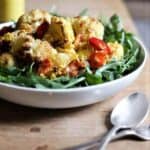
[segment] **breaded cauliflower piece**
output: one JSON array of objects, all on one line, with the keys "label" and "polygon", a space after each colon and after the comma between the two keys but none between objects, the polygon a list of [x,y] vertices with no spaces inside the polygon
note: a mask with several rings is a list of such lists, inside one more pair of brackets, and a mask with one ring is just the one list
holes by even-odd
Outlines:
[{"label": "breaded cauliflower piece", "polygon": [[67,49],[63,49],[65,50],[61,50],[61,52],[58,52],[56,58],[55,63],[58,68],[66,68],[70,62],[74,61],[72,60],[77,60],[78,58],[78,56],[74,49],[68,49],[70,50]]},{"label": "breaded cauliflower piece", "polygon": [[18,19],[17,25],[17,29],[21,30],[25,30],[28,33],[35,33],[35,32],[40,25],[44,22],[46,21],[47,22],[50,24],[51,20],[51,15],[47,12],[42,10],[37,9],[30,11],[30,12],[23,15]]},{"label": "breaded cauliflower piece", "polygon": [[89,58],[91,54],[91,51],[88,49],[80,49],[77,51],[79,59],[83,61],[87,61]]},{"label": "breaded cauliflower piece", "polygon": [[74,41],[75,48],[76,50],[83,49],[91,49],[88,41],[90,37],[96,37],[102,39],[103,39],[104,31],[104,27],[100,21],[94,18],[93,18],[86,16],[80,16],[82,17],[78,16],[80,17],[73,18],[72,23],[75,34],[75,43]]},{"label": "breaded cauliflower piece", "polygon": [[26,34],[24,33],[26,32],[20,31],[19,30],[14,32],[9,33],[9,32],[5,34],[3,34],[5,35],[0,38],[0,53],[7,52],[11,51],[12,45],[12,44],[15,40],[17,37],[18,36],[22,34]]},{"label": "breaded cauliflower piece", "polygon": [[16,38],[16,39],[12,44],[12,51],[11,49],[12,54],[16,56],[18,59],[26,62],[37,61],[39,62],[45,60],[45,59],[49,59],[55,57],[52,55],[55,55],[57,53],[55,49],[51,47],[49,43],[46,41],[42,41],[38,39],[34,39],[32,36],[28,35],[24,34],[26,35],[21,34],[21,35]]},{"label": "breaded cauliflower piece", "polygon": [[0,38],[0,53],[7,52],[9,52],[11,48],[11,44],[14,38],[13,34],[10,33],[6,33],[5,35]]},{"label": "breaded cauliflower piece", "polygon": [[83,34],[95,37],[102,39],[103,39],[104,31],[104,27],[100,21],[94,18],[92,18],[88,16],[80,16],[75,18],[74,18],[72,22],[73,27],[75,34],[75,35],[82,34]]},{"label": "breaded cauliflower piece", "polygon": [[78,55],[75,50],[71,48],[69,49],[65,49],[59,48],[59,51],[58,49],[56,56],[55,54],[55,59],[52,60],[54,69],[51,73],[50,75],[53,79],[54,78],[61,75],[66,75],[67,73],[67,68],[70,63],[75,60],[78,60]]},{"label": "breaded cauliflower piece", "polygon": [[48,31],[44,36],[44,40],[46,40],[51,43],[54,47],[63,47],[63,48],[67,47],[71,47],[72,44],[74,40],[74,34],[71,23],[70,19],[68,18],[59,17],[53,16],[51,19],[51,23],[49,27]]},{"label": "breaded cauliflower piece", "polygon": [[110,48],[112,52],[111,59],[113,58],[117,60],[119,60],[123,58],[124,54],[124,50],[123,46],[116,41],[117,42],[112,43],[112,42],[107,43]]},{"label": "breaded cauliflower piece", "polygon": [[15,60],[12,54],[8,53],[4,53],[0,55],[0,66],[7,67],[11,67],[15,65]]},{"label": "breaded cauliflower piece", "polygon": [[14,37],[15,37],[14,33],[9,33],[9,32],[5,34],[3,34],[5,35],[1,37],[0,40],[3,41],[13,41]]},{"label": "breaded cauliflower piece", "polygon": [[[54,53],[56,54],[52,56],[54,56],[54,57],[50,59],[50,63],[51,69],[42,67],[42,69],[40,66],[40,70],[45,70],[42,72],[47,72],[47,70],[50,71],[46,74],[45,74],[46,76],[51,78],[55,78],[55,77],[68,74],[67,69],[69,64],[74,60],[78,60],[78,56],[76,52],[72,49],[68,50],[61,50],[61,52]],[[44,74],[39,74],[43,76]],[[46,66],[48,65],[43,65]],[[48,64],[47,62],[46,64]]]}]

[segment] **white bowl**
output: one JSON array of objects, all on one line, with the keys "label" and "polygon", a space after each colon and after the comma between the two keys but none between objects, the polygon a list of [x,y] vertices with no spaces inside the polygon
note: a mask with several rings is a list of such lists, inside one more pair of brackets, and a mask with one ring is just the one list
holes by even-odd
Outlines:
[{"label": "white bowl", "polygon": [[[4,83],[0,83],[0,97],[8,101],[23,105],[36,107],[45,108],[67,108],[78,107],[96,103],[105,100],[114,95],[128,86],[136,79],[142,70],[146,61],[147,55],[148,55],[146,50],[144,46],[140,40],[137,40],[138,42],[141,46],[141,51],[143,59],[141,63],[137,68],[137,69],[132,72],[129,74],[119,79],[101,84],[97,85],[80,88],[62,89],[38,89],[23,87],[8,84]],[[8,23],[4,24],[1,24],[0,27],[5,26],[12,24],[13,23]]]}]

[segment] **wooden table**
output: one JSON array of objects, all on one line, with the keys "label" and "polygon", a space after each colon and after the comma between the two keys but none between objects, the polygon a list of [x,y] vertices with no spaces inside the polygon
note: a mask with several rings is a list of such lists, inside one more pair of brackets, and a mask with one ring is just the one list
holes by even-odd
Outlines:
[{"label": "wooden table", "polygon": [[[61,149],[66,147],[71,146],[84,142],[88,141],[95,137],[99,135],[103,135],[110,127],[109,122],[109,114],[111,110],[117,103],[120,99],[126,95],[135,91],[141,91],[150,96],[150,77],[149,79],[150,71],[150,61],[148,61],[143,72],[139,77],[132,85],[105,102],[100,103],[86,107],[73,109],[63,110],[49,110],[29,108],[13,104],[3,101],[0,102],[0,150],[50,150]],[[102,14],[109,15],[116,12],[122,17],[127,28],[132,31],[136,31],[129,15],[125,6],[121,0],[98,0],[82,0],[76,0],[76,5],[72,4],[73,0],[52,0],[51,4],[57,3],[60,12],[66,14],[71,11],[71,15],[86,7],[90,7],[90,11],[94,16],[98,11]],[[108,150],[134,150],[150,150],[150,142],[143,142],[130,139],[116,141],[108,145]],[[50,6],[50,2],[47,0],[44,2],[40,0],[28,0],[27,8],[36,7],[44,8],[48,9]],[[146,121],[150,123],[150,119]]]}]

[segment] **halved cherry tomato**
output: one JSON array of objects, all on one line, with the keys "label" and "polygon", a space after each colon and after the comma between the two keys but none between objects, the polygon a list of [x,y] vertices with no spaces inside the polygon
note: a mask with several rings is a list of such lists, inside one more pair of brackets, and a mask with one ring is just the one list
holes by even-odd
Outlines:
[{"label": "halved cherry tomato", "polygon": [[93,51],[91,55],[90,54],[89,62],[91,67],[95,69],[100,67],[104,65],[106,62],[106,54],[101,51]]},{"label": "halved cherry tomato", "polygon": [[106,53],[107,54],[111,54],[111,50],[106,43],[102,40],[95,37],[91,37],[90,39],[89,37],[89,42],[91,45],[91,47],[92,45],[95,50],[100,50]]}]

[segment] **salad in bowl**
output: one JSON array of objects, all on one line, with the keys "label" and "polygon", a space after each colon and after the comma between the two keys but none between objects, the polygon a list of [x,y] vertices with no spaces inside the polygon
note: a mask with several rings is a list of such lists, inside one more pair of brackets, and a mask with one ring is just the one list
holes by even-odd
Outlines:
[{"label": "salad in bowl", "polygon": [[[100,19],[95,18],[81,14],[75,17],[68,17],[59,15],[36,9],[22,15],[17,22],[1,24],[0,35],[0,81],[1,97],[9,99],[15,99],[15,102],[33,106],[44,107],[59,107],[60,103],[60,99],[68,100],[71,99],[78,99],[82,98],[84,100],[79,104],[74,100],[75,104],[70,104],[73,102],[65,102],[62,107],[73,107],[97,102],[99,98],[105,99],[130,84],[133,79],[139,74],[144,64],[146,56],[145,50],[133,34],[129,33],[124,29],[119,17],[117,15],[113,15],[108,22],[105,22]],[[57,104],[52,105],[38,104],[40,101],[35,104],[30,104],[34,94],[39,99],[43,98],[44,94],[47,93],[47,103],[52,102],[51,97]],[[20,100],[17,97],[21,90],[24,95],[28,95],[28,100]],[[111,88],[112,84],[115,88],[109,93],[104,93],[98,88],[102,88],[106,92],[105,86]],[[9,89],[12,94],[12,90],[19,93],[13,98],[6,93]],[[87,92],[92,92],[92,89],[96,95],[93,98],[97,100],[93,102],[92,98],[92,94],[87,98]],[[118,84],[126,82],[122,87]],[[85,102],[86,99],[90,99],[90,102]]]}]

